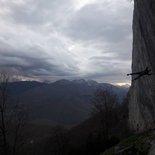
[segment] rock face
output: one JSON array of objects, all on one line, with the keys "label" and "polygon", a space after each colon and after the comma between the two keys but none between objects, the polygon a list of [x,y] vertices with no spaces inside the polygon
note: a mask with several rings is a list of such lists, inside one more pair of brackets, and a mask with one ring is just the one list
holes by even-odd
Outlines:
[{"label": "rock face", "polygon": [[[135,0],[134,7],[133,29],[133,45],[132,66],[132,72],[138,72],[143,70],[147,67],[151,68],[152,75],[148,76],[149,75],[146,75],[137,80],[132,82],[131,88],[129,94],[129,121],[131,129],[132,129],[138,132],[141,132],[148,129],[153,128],[155,127],[155,0]],[[136,78],[135,74],[132,78]]]}]

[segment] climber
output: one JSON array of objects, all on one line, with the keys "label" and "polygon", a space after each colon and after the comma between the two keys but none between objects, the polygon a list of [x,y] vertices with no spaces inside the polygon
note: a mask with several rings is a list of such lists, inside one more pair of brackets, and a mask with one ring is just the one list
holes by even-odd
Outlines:
[{"label": "climber", "polygon": [[132,80],[133,81],[134,81],[145,75],[151,75],[153,74],[149,72],[151,72],[151,68],[150,70],[149,67],[146,67],[146,69],[140,72],[138,72],[127,74],[127,76],[132,75],[139,75],[137,77]]}]

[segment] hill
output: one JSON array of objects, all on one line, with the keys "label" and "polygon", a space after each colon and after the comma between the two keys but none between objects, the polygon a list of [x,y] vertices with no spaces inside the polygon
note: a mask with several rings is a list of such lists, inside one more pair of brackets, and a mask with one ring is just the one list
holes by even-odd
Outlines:
[{"label": "hill", "polygon": [[91,104],[90,104],[94,94],[97,89],[108,89],[114,92],[118,97],[120,101],[122,101],[126,94],[128,90],[128,88],[124,87],[120,87],[114,86],[110,84],[104,83],[98,83],[95,81],[89,80],[87,81],[82,79],[80,80],[75,80],[71,81],[67,80],[60,80],[49,84],[30,81],[21,82],[9,83],[10,92],[12,92],[14,96],[18,97],[19,100],[28,107],[28,109],[30,117],[31,122],[34,123],[54,124],[71,125],[79,123],[89,117],[91,112]]}]

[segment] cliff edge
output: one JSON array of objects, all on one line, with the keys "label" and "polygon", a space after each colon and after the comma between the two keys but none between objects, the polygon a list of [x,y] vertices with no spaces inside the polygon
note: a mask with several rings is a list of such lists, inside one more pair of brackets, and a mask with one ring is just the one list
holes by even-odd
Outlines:
[{"label": "cliff edge", "polygon": [[[133,29],[133,43],[132,64],[132,72],[138,72],[143,70],[147,67],[152,70],[151,71],[152,75],[145,75],[138,79],[132,82],[131,87],[129,94],[129,122],[131,129],[137,132],[141,132],[155,127],[155,0],[135,0],[134,5]],[[132,79],[133,79],[137,76],[133,74]]]}]

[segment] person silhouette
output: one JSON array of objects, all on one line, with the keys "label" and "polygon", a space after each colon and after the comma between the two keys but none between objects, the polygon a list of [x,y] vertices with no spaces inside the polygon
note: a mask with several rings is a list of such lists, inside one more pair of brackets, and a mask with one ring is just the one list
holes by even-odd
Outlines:
[{"label": "person silhouette", "polygon": [[127,74],[127,76],[132,75],[139,75],[135,78],[131,80],[134,81],[140,78],[145,75],[152,75],[151,71],[152,70],[148,68],[150,67],[146,67],[145,70],[144,70],[140,72],[138,72]]}]

